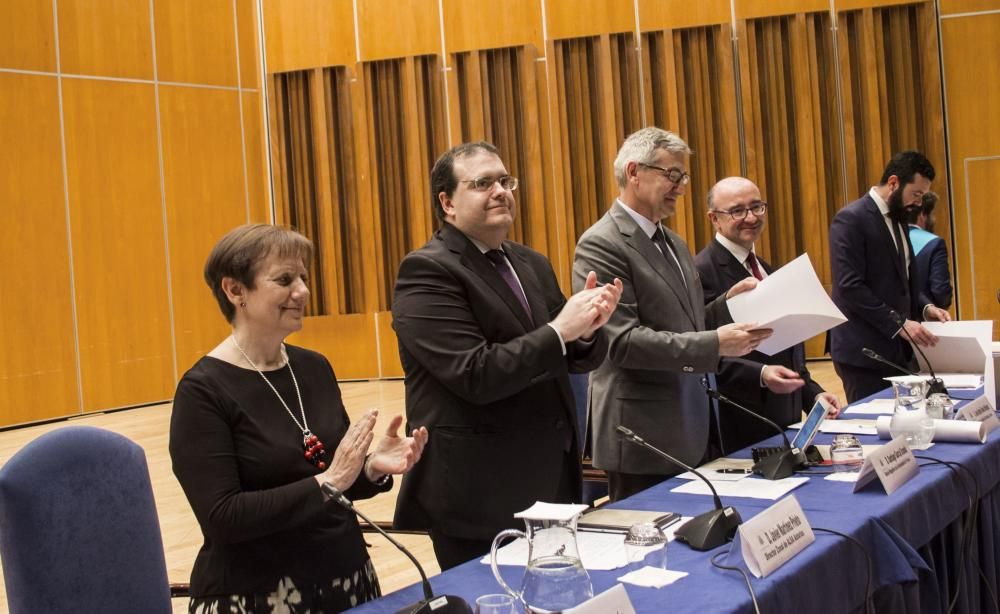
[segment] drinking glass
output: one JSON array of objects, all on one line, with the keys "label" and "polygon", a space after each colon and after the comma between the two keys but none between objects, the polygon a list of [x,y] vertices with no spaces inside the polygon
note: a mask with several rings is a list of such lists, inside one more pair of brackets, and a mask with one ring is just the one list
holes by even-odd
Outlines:
[{"label": "drinking glass", "polygon": [[505,594],[488,594],[476,598],[476,605],[475,614],[516,614],[515,601],[511,595]]},{"label": "drinking glass", "polygon": [[633,571],[648,566],[666,569],[667,561],[667,538],[661,529],[655,524],[650,522],[632,524],[624,539],[624,544],[628,570]]}]

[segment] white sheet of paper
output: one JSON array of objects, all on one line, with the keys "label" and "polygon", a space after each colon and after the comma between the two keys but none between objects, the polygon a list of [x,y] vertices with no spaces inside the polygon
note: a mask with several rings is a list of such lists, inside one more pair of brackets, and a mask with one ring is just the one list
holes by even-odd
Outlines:
[{"label": "white sheet of paper", "polygon": [[[577,533],[577,545],[583,565],[590,570],[611,570],[624,567],[627,563],[624,547],[624,534],[618,533],[597,532],[580,530]],[[525,539],[516,539],[497,550],[497,561],[499,565],[527,566],[528,544]],[[675,523],[664,529],[668,541],[673,541],[675,531],[692,517],[682,517],[679,522]],[[484,564],[490,565],[490,555],[487,554],[479,560]]]},{"label": "white sheet of paper", "polygon": [[808,255],[802,254],[760,282],[754,290],[740,294],[726,301],[734,322],[757,322],[760,328],[770,328],[774,330],[772,336],[761,343],[756,350],[768,355],[772,355],[824,332],[846,321],[845,317],[828,296],[817,276]]},{"label": "white sheet of paper", "polygon": [[882,415],[894,413],[895,407],[895,399],[874,399],[874,400],[849,406],[845,411],[852,414],[875,415]]},{"label": "white sheet of paper", "polygon": [[965,389],[973,389],[977,388],[983,384],[983,377],[979,374],[949,373],[937,373],[938,377],[942,379],[946,388]]},{"label": "white sheet of paper", "polygon": [[[808,477],[789,477],[779,480],[747,479],[736,482],[719,482],[713,484],[720,497],[743,497],[770,500],[776,500],[808,481]],[[690,481],[671,490],[676,493],[704,495],[711,496],[711,492],[706,484],[700,481]]]},{"label": "white sheet of paper", "polygon": [[635,614],[635,610],[624,587],[620,584],[616,584],[609,589],[597,595],[580,605],[564,610],[564,614],[605,614],[612,612],[619,614]]},{"label": "white sheet of paper", "polygon": [[662,569],[648,566],[642,568],[628,573],[622,576],[617,578],[618,581],[639,586],[659,589],[687,576],[687,572]]},{"label": "white sheet of paper", "polygon": [[[992,350],[993,320],[969,320],[967,321],[933,322],[922,323],[930,332],[938,337],[938,343],[933,347],[921,347],[927,358],[937,371],[943,373],[961,373],[983,375],[984,391],[991,406],[996,410],[996,385],[993,364]],[[916,352],[921,372],[929,372],[926,361]]]},{"label": "white sheet of paper", "polygon": [[[860,435],[876,435],[877,433],[874,420],[866,419],[825,419],[820,426],[820,432],[830,434],[840,434],[842,433]],[[786,427],[790,429],[800,429],[802,425],[801,421]]]},{"label": "white sheet of paper", "polygon": [[541,502],[537,502],[529,508],[514,514],[515,518],[523,519],[526,518],[538,520],[553,520],[564,521],[569,520],[585,511],[589,506],[582,504],[558,504]]},{"label": "white sheet of paper", "polygon": [[860,475],[860,471],[852,471],[850,472],[835,472],[824,477],[825,480],[840,482],[853,483],[857,481]]}]

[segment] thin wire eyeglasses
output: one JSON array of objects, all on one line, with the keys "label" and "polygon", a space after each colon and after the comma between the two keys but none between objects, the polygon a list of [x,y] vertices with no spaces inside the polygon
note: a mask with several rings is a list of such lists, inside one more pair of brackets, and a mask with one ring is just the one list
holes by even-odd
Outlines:
[{"label": "thin wire eyeglasses", "polygon": [[472,189],[478,192],[486,192],[491,190],[497,182],[504,190],[511,191],[515,190],[519,183],[518,178],[508,175],[504,175],[499,177],[479,177],[469,180],[461,180],[462,183],[466,183],[470,185]]},{"label": "thin wire eyeglasses", "polygon": [[690,174],[677,168],[666,169],[652,164],[638,163],[641,166],[658,171],[667,179],[673,183],[683,185],[689,184],[690,179]]},{"label": "thin wire eyeglasses", "polygon": [[747,206],[738,206],[728,210],[721,210],[713,209],[712,211],[717,214],[727,214],[737,221],[741,221],[745,219],[750,211],[757,217],[761,217],[766,214],[767,208],[767,203],[762,201],[756,201]]}]

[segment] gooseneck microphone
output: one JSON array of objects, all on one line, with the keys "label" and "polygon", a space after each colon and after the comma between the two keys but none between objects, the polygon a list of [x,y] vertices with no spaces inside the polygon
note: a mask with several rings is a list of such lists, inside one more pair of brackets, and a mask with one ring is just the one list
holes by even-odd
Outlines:
[{"label": "gooseneck microphone", "polygon": [[917,377],[922,377],[920,374],[895,363],[887,359],[879,354],[868,348],[862,348],[862,353],[867,357],[891,367],[905,374]]},{"label": "gooseneck microphone", "polygon": [[414,556],[401,544],[354,506],[352,502],[338,489],[330,483],[322,483],[321,490],[340,506],[361,518],[390,542],[394,546],[409,558],[419,572],[424,596],[423,600],[397,611],[396,614],[458,614],[472,614],[472,610],[466,601],[460,597],[450,595],[434,596],[432,588],[423,568]]},{"label": "gooseneck microphone", "polygon": [[711,482],[694,468],[653,446],[631,430],[619,424],[616,429],[629,441],[647,449],[695,475],[707,484],[712,493],[715,509],[697,516],[675,530],[675,538],[696,550],[703,551],[715,548],[731,540],[742,520],[738,512],[731,506],[723,506],[717,492]]},{"label": "gooseneck microphone", "polygon": [[900,331],[903,332],[912,345],[923,359],[928,368],[931,378],[927,396],[937,393],[948,394],[946,387],[944,385],[943,380],[937,377],[930,362],[920,347],[914,340],[905,327],[905,319],[899,313],[894,310],[890,309],[889,313],[894,322],[900,326]]},{"label": "gooseneck microphone", "polygon": [[758,475],[770,480],[782,479],[790,476],[804,464],[805,460],[802,451],[792,447],[783,428],[772,420],[730,399],[709,385],[707,378],[702,377],[702,384],[708,396],[720,402],[740,410],[758,420],[767,424],[780,434],[783,440],[783,450],[766,456],[753,465],[752,470]]}]

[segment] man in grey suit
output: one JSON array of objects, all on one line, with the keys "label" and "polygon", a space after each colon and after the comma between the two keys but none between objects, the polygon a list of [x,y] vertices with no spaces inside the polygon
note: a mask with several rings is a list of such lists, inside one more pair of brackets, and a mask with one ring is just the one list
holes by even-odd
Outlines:
[{"label": "man in grey suit", "polygon": [[[628,136],[615,161],[615,173],[621,194],[606,215],[585,232],[577,244],[574,265],[574,288],[583,288],[589,271],[596,271],[600,281],[620,278],[624,285],[618,307],[604,328],[609,338],[608,360],[590,375],[589,400],[592,424],[594,466],[608,471],[611,500],[619,500],[680,472],[677,468],[658,456],[628,442],[615,430],[619,424],[630,428],[654,445],[690,464],[697,464],[708,455],[712,409],[701,383],[702,374],[716,372],[722,356],[737,357],[748,353],[771,334],[769,330],[754,330],[755,323],[733,324],[725,300],[756,286],[756,279],[746,278],[706,307],[699,277],[688,248],[680,236],[659,224],[662,219],[672,215],[690,177],[685,168],[690,149],[677,135],[652,126]],[[760,386],[756,375],[746,385]]]}]

